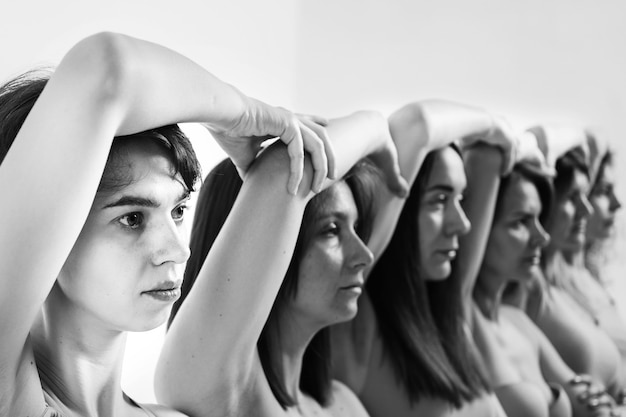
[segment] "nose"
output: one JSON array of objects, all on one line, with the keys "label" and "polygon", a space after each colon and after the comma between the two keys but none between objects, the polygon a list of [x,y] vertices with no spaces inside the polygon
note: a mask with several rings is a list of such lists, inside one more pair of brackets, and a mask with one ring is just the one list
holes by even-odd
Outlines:
[{"label": "nose", "polygon": [[371,251],[367,246],[356,233],[353,233],[351,238],[349,263],[351,268],[361,270],[366,268],[373,263],[374,257]]},{"label": "nose", "polygon": [[539,220],[540,219],[535,219],[534,223],[532,239],[532,244],[538,247],[543,248],[548,244],[550,240],[550,236],[545,230]]},{"label": "nose", "polygon": [[152,237],[154,244],[152,254],[152,260],[155,265],[161,265],[170,262],[181,264],[187,261],[191,253],[188,242],[187,235],[182,227],[173,221],[164,221],[160,224],[155,226],[155,232]]},{"label": "nose", "polygon": [[468,233],[471,228],[471,224],[464,211],[461,206],[460,202],[456,201],[450,205],[451,209],[446,215],[446,231],[448,236],[459,235],[464,235]]},{"label": "nose", "polygon": [[617,197],[613,191],[612,191],[610,195],[610,208],[611,212],[615,212],[621,208],[622,206],[620,201]]},{"label": "nose", "polygon": [[581,193],[579,198],[577,210],[577,217],[581,218],[585,218],[590,216],[593,212],[593,208],[587,197],[585,193]]}]

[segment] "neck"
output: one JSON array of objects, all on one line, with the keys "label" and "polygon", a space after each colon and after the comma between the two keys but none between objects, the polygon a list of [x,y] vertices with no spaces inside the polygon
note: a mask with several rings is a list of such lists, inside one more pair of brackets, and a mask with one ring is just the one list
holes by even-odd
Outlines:
[{"label": "neck", "polygon": [[89,317],[84,310],[80,311],[55,286],[49,296],[31,332],[39,372],[45,391],[78,414],[84,416],[113,416],[123,414],[122,410],[126,402],[121,386],[121,371],[127,333],[103,328],[102,324],[93,317]]},{"label": "neck", "polygon": [[291,309],[285,309],[277,314],[274,325],[269,328],[271,338],[274,342],[270,349],[271,362],[274,369],[278,370],[277,375],[283,382],[288,394],[298,403],[300,403],[302,393],[300,389],[300,380],[301,376],[303,359],[306,349],[314,336],[322,327],[314,324],[300,316]]},{"label": "neck", "polygon": [[507,282],[503,280],[501,274],[483,269],[485,270],[481,271],[474,290],[474,298],[481,311],[485,317],[492,321],[497,321],[500,307],[502,303],[502,299]]}]

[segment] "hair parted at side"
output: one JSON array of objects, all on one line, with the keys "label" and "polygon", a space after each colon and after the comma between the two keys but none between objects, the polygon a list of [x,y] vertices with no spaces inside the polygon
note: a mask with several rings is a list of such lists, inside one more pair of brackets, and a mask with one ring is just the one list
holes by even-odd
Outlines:
[{"label": "hair parted at side", "polygon": [[125,136],[118,136],[114,140],[98,190],[99,192],[112,191],[128,185],[131,180],[126,176],[127,172],[125,160],[125,145],[133,141],[150,140],[157,144],[167,155],[172,165],[172,175],[180,174],[188,190],[193,191],[197,183],[201,178],[201,167],[191,143],[187,137],[177,125],[168,125]]},{"label": "hair parted at side", "polygon": [[[201,175],[200,164],[189,140],[177,125],[169,125],[125,136],[121,136],[114,138],[98,191],[109,191],[121,188],[129,184],[131,180],[127,176],[125,170],[121,169],[120,158],[123,153],[125,143],[132,140],[155,140],[165,151],[172,163],[173,174],[180,173],[188,189],[193,190],[195,184]],[[9,81],[0,87],[0,163],[2,163],[25,120],[47,84],[52,74],[52,70],[46,69],[37,69],[25,73]]]},{"label": "hair parted at side", "polygon": [[[242,184],[235,167],[230,159],[224,159],[206,177],[198,198],[190,242],[191,256],[187,264],[180,298],[174,305],[168,324],[172,323],[180,307],[191,290],[207,255],[233,206]],[[330,194],[325,190],[313,198],[306,206],[301,227],[291,261],[267,321],[258,341],[257,346],[262,366],[274,395],[283,408],[296,405],[296,401],[288,393],[284,382],[280,376],[279,361],[273,359],[280,349],[280,333],[277,327],[277,315],[288,299],[296,296],[298,285],[298,274],[300,261],[312,237],[313,220]],[[300,383],[300,388],[322,405],[328,405],[331,396],[330,341],[328,328],[318,332],[309,344],[304,355]],[[357,233],[365,242],[371,232],[373,220],[372,205],[376,171],[369,163],[363,161],[354,166],[343,179],[353,194],[359,217]]]},{"label": "hair parted at side", "polygon": [[[460,284],[454,275],[441,282],[426,282],[419,260],[418,234],[418,216],[420,205],[437,154],[436,150],[427,155],[405,203],[391,241],[368,277],[366,288],[373,305],[383,340],[386,357],[391,363],[397,378],[404,386],[412,402],[416,402],[425,397],[441,398],[459,408],[464,401],[470,401],[490,389],[463,330],[463,315]],[[452,147],[460,154],[458,148]]]}]

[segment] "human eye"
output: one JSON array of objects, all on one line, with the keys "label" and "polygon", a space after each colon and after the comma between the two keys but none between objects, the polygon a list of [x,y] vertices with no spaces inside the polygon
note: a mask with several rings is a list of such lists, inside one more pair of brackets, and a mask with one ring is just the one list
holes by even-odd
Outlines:
[{"label": "human eye", "polygon": [[322,234],[326,236],[336,236],[339,234],[340,230],[339,226],[336,222],[331,222],[322,228]]},{"label": "human eye", "polygon": [[138,212],[133,212],[124,215],[118,218],[118,222],[124,227],[130,229],[137,229],[142,226],[144,221],[144,217],[142,213]]},{"label": "human eye", "polygon": [[430,203],[431,204],[437,206],[446,204],[448,200],[448,195],[444,193],[435,193],[437,194],[433,194],[429,201]]},{"label": "human eye", "polygon": [[601,185],[595,192],[594,194],[602,196],[610,196],[613,191],[613,190],[612,186],[608,185],[604,184],[606,185]]},{"label": "human eye", "polygon": [[172,218],[176,221],[181,222],[184,218],[185,212],[187,211],[188,207],[186,204],[182,204],[178,206],[172,211]]}]

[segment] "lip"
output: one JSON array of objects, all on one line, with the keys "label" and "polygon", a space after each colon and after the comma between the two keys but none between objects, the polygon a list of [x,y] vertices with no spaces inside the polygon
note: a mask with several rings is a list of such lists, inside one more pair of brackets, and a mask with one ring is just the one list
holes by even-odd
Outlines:
[{"label": "lip", "polygon": [[173,302],[177,300],[181,295],[181,287],[182,281],[180,280],[178,281],[164,281],[160,283],[151,289],[146,291],[142,291],[141,295],[145,295],[159,301],[168,302]]},{"label": "lip", "polygon": [[528,264],[535,265],[539,265],[540,263],[541,257],[539,254],[535,254],[535,255],[528,256],[524,258],[524,262]]},{"label": "lip", "polygon": [[581,233],[585,233],[587,224],[584,220],[573,225],[572,230],[573,233],[576,234]]},{"label": "lip", "polygon": [[444,257],[450,260],[456,258],[458,247],[452,247],[452,248],[437,250],[435,253]]},{"label": "lip", "polygon": [[362,281],[358,281],[351,284],[344,286],[340,287],[339,289],[343,291],[349,291],[361,294],[364,284]]}]

